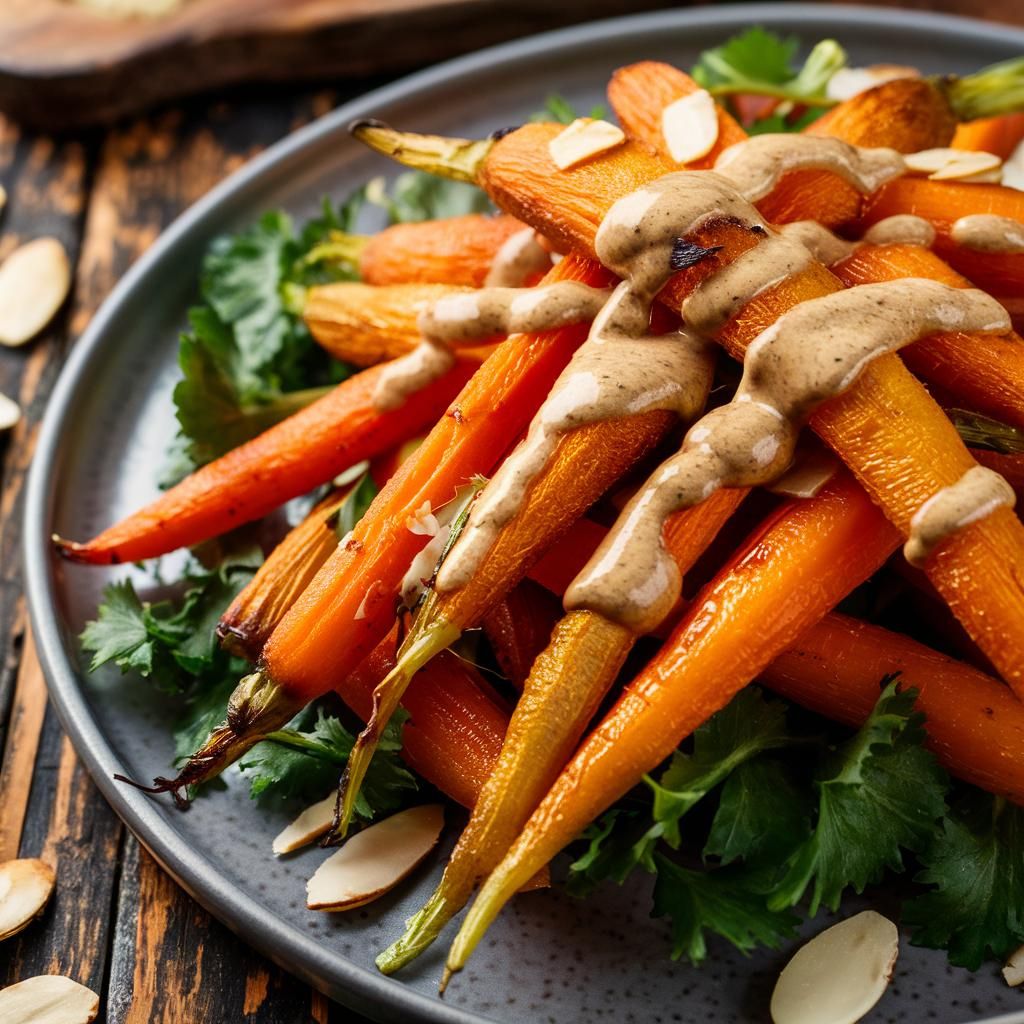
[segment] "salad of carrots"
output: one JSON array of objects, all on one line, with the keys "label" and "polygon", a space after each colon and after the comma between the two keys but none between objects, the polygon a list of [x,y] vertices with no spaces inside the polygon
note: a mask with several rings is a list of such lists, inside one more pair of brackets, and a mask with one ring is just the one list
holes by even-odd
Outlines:
[{"label": "salad of carrots", "polygon": [[[95,669],[108,662],[151,679],[179,703],[175,765],[134,784],[186,804],[193,789],[235,765],[258,798],[309,806],[274,852],[317,838],[337,849],[310,883],[310,908],[344,909],[396,884],[433,845],[414,838],[434,817],[400,818],[432,788],[464,809],[461,832],[433,895],[376,959],[381,971],[396,973],[438,939],[449,946],[442,991],[509,900],[537,885],[564,884],[577,896],[643,871],[655,876],[652,913],[671,920],[672,955],[700,963],[720,940],[741,949],[790,946],[798,923],[895,874],[906,878],[899,927],[911,943],[942,949],[957,967],[1009,961],[1007,980],[1024,939],[1024,530],[1015,501],[1024,493],[1024,344],[1014,328],[1024,308],[1024,59],[953,79],[895,66],[856,68],[830,39],[795,67],[796,43],[754,28],[707,52],[690,72],[648,60],[618,69],[608,85],[609,107],[579,117],[557,96],[529,123],[477,140],[411,134],[373,120],[352,125],[355,138],[410,168],[389,189],[377,180],[298,230],[280,213],[212,247],[182,349],[175,399],[181,429],[159,498],[91,539],[53,539],[59,554],[84,566],[117,566],[191,549],[177,599],[149,603],[130,580],[113,582],[82,639]],[[360,892],[354,867],[376,841],[399,869]],[[391,225],[370,236],[357,233],[360,209],[383,206]],[[780,1024],[788,1017],[783,973],[771,1012]],[[347,896],[323,895],[341,877]]]}]

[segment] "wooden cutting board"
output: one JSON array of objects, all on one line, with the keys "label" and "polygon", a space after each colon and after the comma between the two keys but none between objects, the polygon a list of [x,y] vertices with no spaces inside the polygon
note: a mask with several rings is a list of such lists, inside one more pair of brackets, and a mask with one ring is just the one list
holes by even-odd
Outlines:
[{"label": "wooden cutting board", "polygon": [[[171,11],[150,17],[103,15],[75,0],[0,0],[0,110],[26,125],[53,130],[106,121],[173,97],[239,82],[265,82],[388,73],[430,63],[500,41],[557,26],[638,10],[679,5],[668,0],[475,0],[160,0]],[[107,5],[128,0],[103,0]]]}]

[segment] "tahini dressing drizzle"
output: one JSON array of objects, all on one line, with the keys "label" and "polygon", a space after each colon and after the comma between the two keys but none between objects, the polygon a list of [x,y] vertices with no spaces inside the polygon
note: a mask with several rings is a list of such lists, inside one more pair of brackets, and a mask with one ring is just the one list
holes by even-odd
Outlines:
[{"label": "tahini dressing drizzle", "polygon": [[951,237],[954,242],[960,245],[980,252],[1006,254],[1024,254],[1024,223],[1016,219],[987,214],[976,214],[959,218],[952,226]]}]

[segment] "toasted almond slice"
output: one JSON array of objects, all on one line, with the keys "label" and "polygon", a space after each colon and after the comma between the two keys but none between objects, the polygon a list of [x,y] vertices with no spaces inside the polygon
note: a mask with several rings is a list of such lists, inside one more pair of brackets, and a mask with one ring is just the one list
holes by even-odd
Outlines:
[{"label": "toasted almond slice", "polygon": [[865,911],[826,929],[799,949],[780,974],[771,999],[770,1012],[774,1024],[855,1024],[878,1002],[889,983],[898,953],[898,930],[893,922],[872,911]]},{"label": "toasted almond slice", "polygon": [[701,89],[675,101],[664,108],[661,117],[661,130],[672,159],[679,163],[687,163],[704,156],[711,151],[719,135],[719,121],[715,101],[708,91]]},{"label": "toasted almond slice", "polygon": [[1002,183],[1006,186],[1020,190],[1024,190],[1024,141],[1022,141],[1004,163],[1002,171]]},{"label": "toasted almond slice", "polygon": [[994,154],[982,152],[964,152],[959,159],[952,160],[945,166],[928,176],[932,180],[982,180],[983,175],[994,175],[1001,177],[1000,171],[1002,162],[1000,158]]},{"label": "toasted almond slice", "polygon": [[552,160],[559,169],[566,170],[596,155],[616,147],[625,141],[625,136],[621,129],[607,121],[578,118],[568,126],[557,136],[550,141],[548,147]]},{"label": "toasted almond slice", "polygon": [[307,884],[307,907],[316,910],[347,910],[362,906],[393,888],[417,866],[436,844],[443,826],[443,808],[439,805],[422,805],[398,813],[356,834],[337,852],[324,861]]},{"label": "toasted almond slice", "polygon": [[39,333],[50,321],[67,296],[70,285],[70,267],[63,245],[56,238],[40,238],[19,247],[0,266],[0,343],[10,346],[21,345]]},{"label": "toasted almond slice", "polygon": [[43,975],[28,979],[0,990],[0,1019],[6,1024],[89,1024],[97,1018],[99,1007],[99,997],[88,988],[62,976],[54,975]]},{"label": "toasted almond slice", "polygon": [[907,169],[913,173],[928,175],[932,180],[947,180],[968,179],[987,172],[998,171],[1001,166],[1001,160],[997,155],[985,152],[963,151],[947,148],[936,148],[906,155],[904,159]]},{"label": "toasted almond slice", "polygon": [[55,875],[51,867],[39,859],[18,859],[0,864],[0,940],[16,935],[31,923],[44,909],[54,889]]},{"label": "toasted almond slice", "polygon": [[1021,946],[1010,955],[1002,969],[1002,973],[1007,984],[1012,987],[1020,986],[1024,981],[1024,946]]},{"label": "toasted almond slice", "polygon": [[920,72],[916,69],[901,65],[879,64],[865,67],[842,68],[833,74],[826,87],[826,94],[829,98],[840,102],[850,99],[856,95],[889,81],[900,78],[920,77]]},{"label": "toasted almond slice", "polygon": [[21,417],[21,411],[17,403],[8,397],[0,393],[0,431],[7,430],[15,426]]},{"label": "toasted almond slice", "polygon": [[337,795],[333,794],[306,809],[274,839],[272,848],[274,855],[281,855],[292,852],[312,842],[327,832],[332,824]]}]

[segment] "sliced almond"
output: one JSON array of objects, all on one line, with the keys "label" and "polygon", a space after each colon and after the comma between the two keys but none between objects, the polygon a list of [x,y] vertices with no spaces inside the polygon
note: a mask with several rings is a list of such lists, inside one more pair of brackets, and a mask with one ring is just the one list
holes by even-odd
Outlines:
[{"label": "sliced almond", "polygon": [[716,143],[719,135],[719,120],[715,101],[708,91],[701,89],[675,101],[664,108],[661,117],[661,131],[672,159],[679,163],[688,163],[708,154]]},{"label": "sliced almond", "polygon": [[826,94],[830,99],[842,102],[870,89],[889,81],[900,78],[920,77],[918,69],[900,65],[880,64],[864,67],[842,68],[835,72],[829,80],[826,89]]},{"label": "sliced almond", "polygon": [[548,146],[551,159],[560,170],[567,170],[590,158],[620,145],[625,141],[625,136],[621,129],[603,120],[594,120],[579,118],[566,127],[561,133],[550,141]]},{"label": "sliced almond", "polygon": [[274,839],[272,849],[275,855],[287,854],[307,845],[326,833],[332,824],[336,801],[336,795],[332,794],[323,800],[307,808]]},{"label": "sliced almond", "polygon": [[437,842],[443,825],[443,808],[439,805],[422,805],[398,813],[358,833],[321,865],[307,884],[307,906],[314,910],[347,910],[362,906],[390,890],[409,874],[426,856]]},{"label": "sliced almond", "polygon": [[1021,142],[1004,163],[1002,171],[1002,185],[1020,190],[1024,190],[1024,142]]},{"label": "sliced almond", "polygon": [[770,1011],[774,1024],[853,1024],[864,1016],[880,999],[889,983],[898,953],[898,930],[893,922],[872,911],[865,911],[824,930],[799,949],[780,974],[771,999]]},{"label": "sliced almond", "polygon": [[45,863],[36,859],[18,859],[0,864],[0,940],[16,935],[31,923],[44,909],[53,891],[55,883],[55,872]]},{"label": "sliced almond", "polygon": [[15,426],[21,417],[21,411],[17,403],[8,397],[0,393],[0,431],[11,429]]},{"label": "sliced almond", "polygon": [[964,151],[947,148],[936,148],[906,155],[903,159],[908,170],[913,173],[927,175],[934,180],[948,180],[969,179],[992,172],[998,172],[1001,166],[1001,160],[997,155],[984,152]]},{"label": "sliced almond", "polygon": [[67,296],[70,286],[70,267],[66,253],[61,243],[56,238],[40,238],[19,247],[0,266],[0,343],[10,346],[22,345],[36,335],[48,324]]},{"label": "sliced almond", "polygon": [[1010,955],[1002,969],[1003,976],[1007,984],[1012,987],[1020,986],[1024,981],[1024,945],[1016,950]]},{"label": "sliced almond", "polygon": [[99,997],[88,988],[62,976],[54,975],[43,975],[31,978],[0,990],[0,1020],[5,1024],[89,1024],[97,1018],[99,1007]]}]

